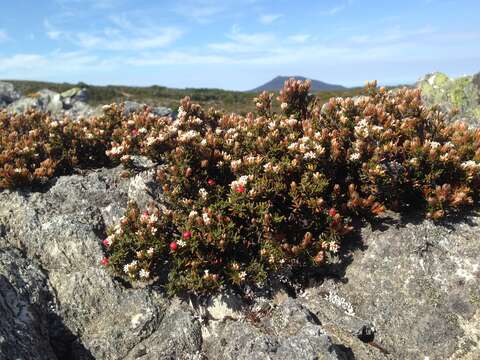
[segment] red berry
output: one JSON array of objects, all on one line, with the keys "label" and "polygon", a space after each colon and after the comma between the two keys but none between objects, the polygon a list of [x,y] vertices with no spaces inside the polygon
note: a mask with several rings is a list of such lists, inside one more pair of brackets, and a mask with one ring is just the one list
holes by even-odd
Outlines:
[{"label": "red berry", "polygon": [[110,245],[110,241],[109,243],[108,237],[106,240],[105,238],[102,242],[105,247],[109,247]]},{"label": "red berry", "polygon": [[107,266],[109,263],[109,259],[105,257],[103,259],[102,257],[101,263],[103,266]]},{"label": "red berry", "polygon": [[191,231],[184,231],[182,235],[183,239],[187,240],[191,238],[192,234]]},{"label": "red berry", "polygon": [[178,246],[176,242],[174,241],[170,243],[170,247],[171,251],[175,252],[177,250]]},{"label": "red berry", "polygon": [[330,208],[332,209],[329,209],[328,214],[330,217],[334,217],[337,213],[335,209],[334,208]]},{"label": "red berry", "polygon": [[208,179],[207,184],[208,182],[208,185],[212,186],[216,184],[215,180],[211,179]]},{"label": "red berry", "polygon": [[245,191],[245,186],[241,185],[240,185],[236,187],[236,192],[240,193],[244,193]]}]

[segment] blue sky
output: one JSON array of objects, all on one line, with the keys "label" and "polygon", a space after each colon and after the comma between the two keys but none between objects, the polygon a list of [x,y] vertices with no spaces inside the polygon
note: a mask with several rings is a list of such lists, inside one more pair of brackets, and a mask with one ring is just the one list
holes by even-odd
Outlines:
[{"label": "blue sky", "polygon": [[172,87],[212,87],[241,90],[253,88],[278,75],[298,75],[348,86],[361,85],[367,80],[377,79],[384,84],[413,83],[420,75],[437,70],[456,76],[480,71],[480,0],[377,0],[295,0],[186,0],[180,1],[108,0],[17,0],[3,2],[0,17],[0,78],[75,82],[82,81],[94,84],[162,85]]}]

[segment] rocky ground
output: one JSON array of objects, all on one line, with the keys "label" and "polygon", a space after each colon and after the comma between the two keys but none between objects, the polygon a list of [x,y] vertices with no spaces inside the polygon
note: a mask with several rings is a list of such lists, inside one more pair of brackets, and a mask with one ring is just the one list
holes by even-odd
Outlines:
[{"label": "rocky ground", "polygon": [[417,216],[406,217],[390,214],[376,223],[358,227],[358,234],[350,239],[343,261],[328,275],[311,282],[304,289],[277,284],[269,296],[262,294],[250,301],[229,292],[210,299],[167,298],[159,288],[133,287],[112,276],[98,263],[103,256],[101,242],[105,235],[105,229],[120,217],[130,198],[146,204],[157,190],[151,180],[152,172],[146,162],[143,171],[133,178],[121,178],[122,168],[103,169],[61,177],[40,191],[4,191],[0,193],[0,347],[0,359],[381,359],[480,359],[480,252],[480,213],[471,213],[437,226]]}]

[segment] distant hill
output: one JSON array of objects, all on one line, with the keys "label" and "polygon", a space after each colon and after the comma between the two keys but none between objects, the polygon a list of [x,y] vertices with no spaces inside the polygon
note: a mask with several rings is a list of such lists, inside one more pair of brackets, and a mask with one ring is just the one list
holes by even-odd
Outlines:
[{"label": "distant hill", "polygon": [[[253,92],[268,91],[280,91],[283,86],[285,81],[292,77],[298,80],[306,80],[307,78],[300,76],[278,76],[270,81],[250,91]],[[347,88],[343,86],[339,85],[326,83],[321,81],[311,79],[312,83],[312,88],[311,86],[312,91],[316,92],[321,91],[336,91],[347,90]]]}]

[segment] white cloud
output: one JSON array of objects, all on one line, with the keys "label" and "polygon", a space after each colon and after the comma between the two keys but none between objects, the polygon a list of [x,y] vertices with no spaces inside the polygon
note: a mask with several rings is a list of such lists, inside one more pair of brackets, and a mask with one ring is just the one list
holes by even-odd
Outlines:
[{"label": "white cloud", "polygon": [[266,14],[259,17],[259,21],[263,24],[268,25],[283,17],[283,15],[281,14]]}]

